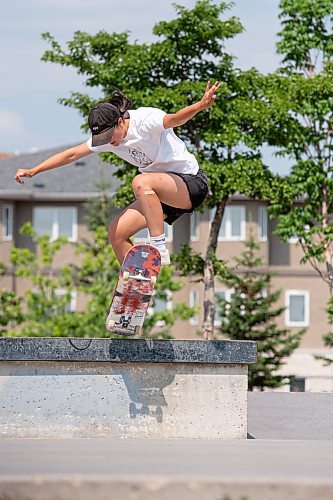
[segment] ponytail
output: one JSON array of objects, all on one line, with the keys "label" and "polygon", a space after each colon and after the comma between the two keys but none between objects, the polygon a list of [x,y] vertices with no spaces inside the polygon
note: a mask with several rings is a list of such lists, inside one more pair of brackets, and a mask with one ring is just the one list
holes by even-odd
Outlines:
[{"label": "ponytail", "polygon": [[128,117],[128,115],[127,110],[131,108],[132,106],[132,101],[125,97],[120,90],[116,89],[113,93],[112,97],[107,101],[109,103],[116,107],[119,111],[122,117]]}]

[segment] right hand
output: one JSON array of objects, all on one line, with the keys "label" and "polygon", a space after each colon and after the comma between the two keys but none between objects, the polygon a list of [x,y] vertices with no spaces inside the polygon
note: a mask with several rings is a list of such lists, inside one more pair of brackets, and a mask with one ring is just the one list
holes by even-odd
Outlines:
[{"label": "right hand", "polygon": [[221,87],[221,85],[217,80],[211,87],[211,83],[212,82],[208,81],[205,91],[205,93],[200,102],[202,109],[207,109],[211,107],[214,103],[216,99],[216,94],[217,90]]},{"label": "right hand", "polygon": [[24,182],[22,179],[22,177],[26,177],[30,178],[33,176],[33,172],[31,170],[27,169],[18,169],[15,175],[15,181],[19,183],[20,184],[24,184]]}]

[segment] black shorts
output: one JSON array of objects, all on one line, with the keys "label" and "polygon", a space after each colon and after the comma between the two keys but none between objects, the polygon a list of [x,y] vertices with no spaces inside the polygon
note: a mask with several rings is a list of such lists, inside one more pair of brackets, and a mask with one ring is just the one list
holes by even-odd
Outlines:
[{"label": "black shorts", "polygon": [[175,172],[169,172],[182,178],[185,183],[187,187],[192,205],[192,209],[183,209],[174,207],[161,203],[163,212],[166,216],[165,220],[170,226],[181,216],[186,213],[192,213],[194,209],[198,208],[204,201],[208,193],[208,181],[207,176],[203,170],[202,171],[201,167],[196,175],[190,174],[186,174]]}]

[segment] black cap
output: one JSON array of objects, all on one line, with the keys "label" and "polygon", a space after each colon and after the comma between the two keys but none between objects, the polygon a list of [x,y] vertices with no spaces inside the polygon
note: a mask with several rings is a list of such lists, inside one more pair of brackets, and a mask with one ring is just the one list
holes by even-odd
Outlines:
[{"label": "black cap", "polygon": [[111,140],[113,135],[114,129],[118,122],[118,120],[122,115],[117,108],[113,105],[109,103],[101,103],[91,109],[89,116],[88,121],[92,134],[92,147],[103,145],[109,143]]}]

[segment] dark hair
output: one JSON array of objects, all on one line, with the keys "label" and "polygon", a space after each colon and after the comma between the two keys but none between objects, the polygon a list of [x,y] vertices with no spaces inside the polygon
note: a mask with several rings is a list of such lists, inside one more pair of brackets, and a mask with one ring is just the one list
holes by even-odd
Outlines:
[{"label": "dark hair", "polygon": [[125,97],[121,91],[117,89],[113,92],[113,93],[112,97],[107,101],[109,103],[116,107],[119,111],[122,117],[127,117],[128,113],[125,112],[132,107],[132,101]]}]

